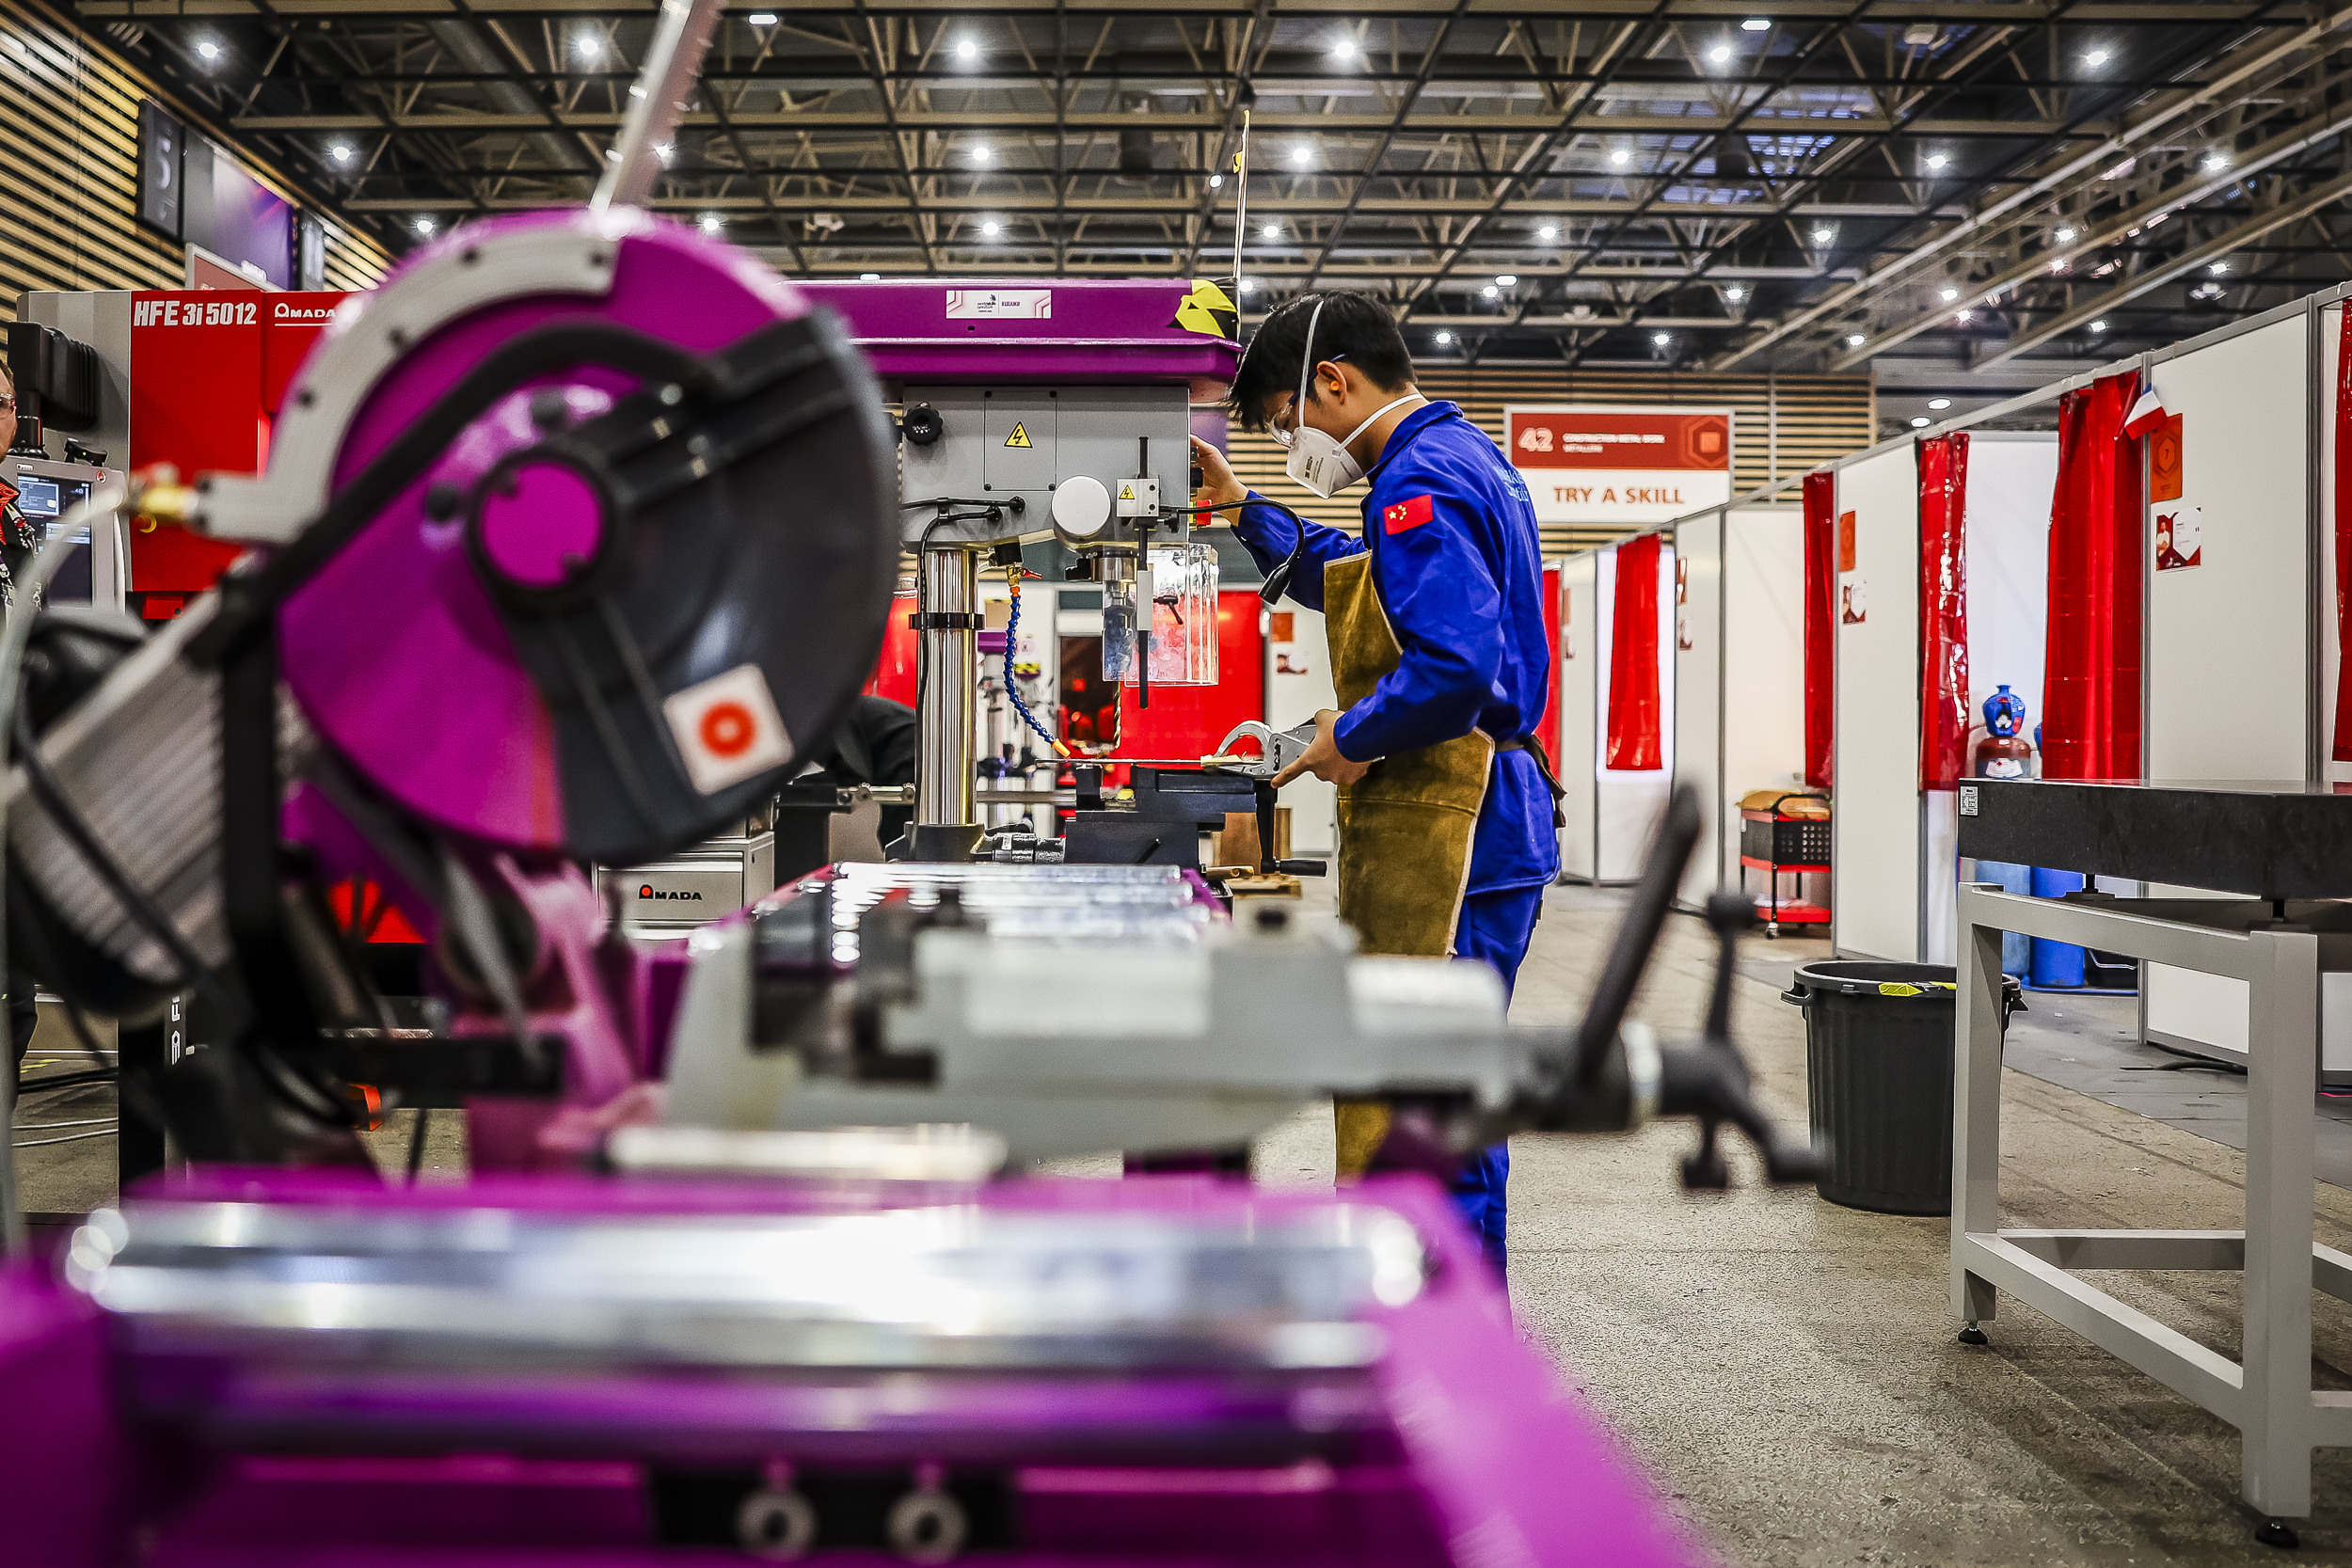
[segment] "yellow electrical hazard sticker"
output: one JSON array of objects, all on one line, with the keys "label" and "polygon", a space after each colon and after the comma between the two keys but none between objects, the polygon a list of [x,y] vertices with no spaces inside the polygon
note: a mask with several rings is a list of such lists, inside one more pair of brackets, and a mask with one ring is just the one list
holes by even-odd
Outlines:
[{"label": "yellow electrical hazard sticker", "polygon": [[1212,279],[1197,279],[1179,307],[1171,325],[1213,337],[1232,338],[1237,325],[1238,311],[1231,297]]},{"label": "yellow electrical hazard sticker", "polygon": [[1122,500],[1134,500],[1135,497],[1133,483],[1122,483],[1119,499]]},{"label": "yellow electrical hazard sticker", "polygon": [[1017,422],[1003,445],[1008,448],[1032,449],[1033,444],[1026,431],[1025,422]]}]

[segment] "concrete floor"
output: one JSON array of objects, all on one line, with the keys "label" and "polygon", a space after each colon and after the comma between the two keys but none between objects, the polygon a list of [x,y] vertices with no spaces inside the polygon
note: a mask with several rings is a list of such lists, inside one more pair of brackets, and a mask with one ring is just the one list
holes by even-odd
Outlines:
[{"label": "concrete floor", "polygon": [[[1741,1185],[1728,1196],[1687,1196],[1675,1174],[1691,1131],[1663,1124],[1620,1138],[1523,1137],[1514,1142],[1511,1287],[1518,1317],[1654,1477],[1662,1501],[1722,1562],[1756,1565],[2278,1562],[2280,1555],[2249,1543],[2254,1518],[2238,1500],[2238,1445],[2233,1430],[2023,1306],[2005,1300],[1988,1349],[1960,1347],[1947,1311],[1947,1221],[1871,1215],[1755,1185],[1755,1163],[1734,1155]],[[2151,1063],[2097,1008],[2072,1002],[2037,1011],[2034,1036],[2014,1040],[2005,1079],[2004,1224],[2233,1227],[2241,1222],[2244,1162],[2231,1147],[2233,1082],[2206,1073],[2134,1074]],[[1770,1109],[1800,1127],[1804,1119],[1804,1041],[1800,1015],[1776,998],[1794,963],[1827,955],[1818,941],[1744,943],[1733,1021]],[[1555,888],[1520,979],[1514,1018],[1529,1022],[1575,1020],[1613,925],[1618,895]],[[2114,1273],[2097,1282],[2219,1353],[2237,1351],[2235,1275]],[[1713,958],[1703,927],[1673,919],[1634,1011],[1669,1037],[1695,1030]],[[75,1212],[113,1196],[113,1141],[100,1137],[24,1152],[27,1207]],[[2352,1450],[2320,1450],[2302,1560],[2352,1561]],[[1313,1109],[1262,1142],[1255,1164],[1263,1181],[1328,1182],[1332,1159],[1328,1111]],[[2326,1386],[2352,1387],[2352,1311],[2316,1296],[2315,1373]],[[426,1148],[429,1176],[456,1180],[464,1164],[461,1118],[440,1113]],[[2324,1182],[2315,1189],[2322,1240],[2352,1245],[2352,1194]],[[21,1123],[105,1116],[110,1094],[40,1097]],[[409,1127],[405,1112],[373,1139],[379,1163],[397,1170]],[[1064,1163],[1068,1174],[1116,1175],[1115,1157]],[[2079,1034],[2054,1015],[2078,1007]]]}]

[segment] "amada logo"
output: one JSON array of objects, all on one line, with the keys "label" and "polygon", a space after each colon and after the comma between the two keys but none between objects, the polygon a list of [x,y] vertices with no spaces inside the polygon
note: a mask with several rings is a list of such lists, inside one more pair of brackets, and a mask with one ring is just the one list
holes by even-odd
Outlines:
[{"label": "amada logo", "polygon": [[298,306],[278,301],[273,307],[273,320],[277,322],[308,323],[325,324],[333,316],[333,308],[326,306]]},{"label": "amada logo", "polygon": [[702,895],[699,892],[657,890],[652,884],[641,884],[638,895],[641,900],[702,901]]}]

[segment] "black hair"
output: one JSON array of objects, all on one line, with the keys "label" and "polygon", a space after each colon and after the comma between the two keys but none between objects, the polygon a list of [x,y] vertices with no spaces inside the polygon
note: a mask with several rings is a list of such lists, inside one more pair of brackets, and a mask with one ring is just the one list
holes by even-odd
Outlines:
[{"label": "black hair", "polygon": [[1232,380],[1229,403],[1233,418],[1247,431],[1263,427],[1265,400],[1277,392],[1295,391],[1299,383],[1311,320],[1313,324],[1312,352],[1316,362],[1344,359],[1381,390],[1401,391],[1413,382],[1413,364],[1390,307],[1373,296],[1358,291],[1332,291],[1297,295],[1272,309],[1255,332]]}]

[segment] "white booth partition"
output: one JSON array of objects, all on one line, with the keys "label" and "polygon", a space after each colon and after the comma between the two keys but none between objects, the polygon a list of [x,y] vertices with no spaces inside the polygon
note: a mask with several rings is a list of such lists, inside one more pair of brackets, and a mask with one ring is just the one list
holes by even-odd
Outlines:
[{"label": "white booth partition", "polygon": [[1908,442],[1865,457],[1837,471],[1836,646],[1833,766],[1832,939],[1839,954],[1907,962],[1921,958],[1921,816],[1919,806],[1919,497],[1915,450]]},{"label": "white booth partition", "polygon": [[1698,908],[1720,884],[1725,827],[1723,810],[1722,742],[1726,712],[1724,699],[1725,513],[1713,511],[1679,520],[1671,531],[1677,571],[1675,594],[1673,774],[1677,785],[1693,785],[1708,808],[1704,813],[1700,838],[1684,871],[1677,897],[1686,907]]},{"label": "white booth partition", "polygon": [[[2043,670],[2047,649],[2047,588],[2049,532],[2058,467],[2056,432],[1972,432],[1967,457],[1963,513],[1970,738],[1981,733],[1984,704],[2004,685],[2026,705],[2028,736],[2043,713]],[[1952,791],[1931,791],[1921,794],[1922,961],[1949,965],[1957,961],[1956,898],[1958,877],[1956,797]]]},{"label": "white booth partition", "polygon": [[1676,730],[1674,680],[1676,555],[1669,543],[1657,552],[1656,632],[1657,669],[1652,673],[1659,700],[1660,766],[1646,768],[1613,768],[1608,753],[1616,638],[1617,567],[1626,546],[1621,544],[1600,551],[1596,596],[1600,623],[1596,640],[1595,810],[1596,881],[1606,884],[1638,880],[1655,828],[1671,790]]},{"label": "white booth partition", "polygon": [[[1798,506],[1758,504],[1700,514],[1676,525],[1676,552],[1680,567],[1676,667],[1675,778],[1696,787],[1709,806],[1700,845],[1683,879],[1681,900],[1693,908],[1718,887],[1740,885],[1740,798],[1755,789],[1799,787],[1804,765],[1803,514]],[[1823,897],[1820,878],[1787,876],[1780,888],[1785,901]],[[1750,891],[1764,894],[1763,873],[1750,872]]]},{"label": "white booth partition", "polygon": [[[2332,506],[2311,456],[2315,403],[2332,413],[2333,358],[2341,307],[2289,315],[2251,330],[2185,343],[2153,357],[2153,382],[2169,416],[2178,420],[2176,465],[2169,450],[2152,460],[2148,499],[2151,571],[2144,585],[2145,773],[2154,779],[2302,780],[2318,775],[2333,714],[2319,702],[2333,632],[2320,614],[2315,563],[2332,556],[2316,526]],[[2143,1031],[2156,1043],[2243,1058],[2249,1039],[2246,982],[2150,963],[2144,967]],[[2352,975],[2325,976],[2323,1060],[2331,1070],[2350,1066]],[[2327,349],[2328,375],[2314,376],[2313,328]]]},{"label": "white booth partition", "polygon": [[1595,821],[1597,721],[1597,687],[1594,671],[1598,658],[1600,619],[1597,599],[1598,552],[1585,552],[1564,561],[1559,570],[1561,603],[1558,779],[1565,792],[1560,806],[1565,824],[1559,834],[1563,879],[1590,882],[1596,879]]},{"label": "white booth partition", "polygon": [[[1660,763],[1656,768],[1612,768],[1608,752],[1619,557],[1625,543],[1569,557],[1561,569],[1565,600],[1560,771],[1567,795],[1561,804],[1569,823],[1561,835],[1564,879],[1607,884],[1636,880],[1673,779],[1675,741],[1676,555],[1670,542],[1657,551],[1657,679]],[[1572,641],[1575,659],[1565,657]]]},{"label": "white booth partition", "polygon": [[[1800,786],[1805,763],[1804,631],[1804,546],[1802,508],[1794,505],[1753,505],[1729,508],[1724,529],[1723,707],[1720,766],[1723,833],[1721,880],[1736,886],[1740,879],[1740,799],[1752,790]],[[1826,897],[1823,878],[1785,879],[1783,895],[1818,902]]]}]

